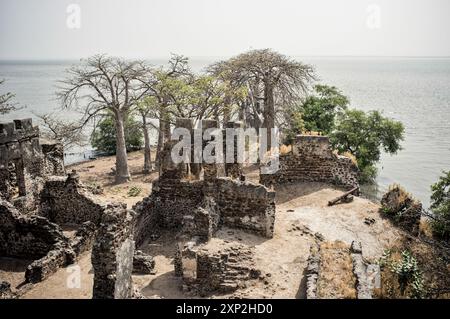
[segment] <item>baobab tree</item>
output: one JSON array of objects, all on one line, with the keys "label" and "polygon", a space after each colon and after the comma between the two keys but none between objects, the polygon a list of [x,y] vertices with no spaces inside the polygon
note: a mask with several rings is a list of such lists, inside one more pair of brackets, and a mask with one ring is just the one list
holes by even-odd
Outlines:
[{"label": "baobab tree", "polygon": [[193,76],[189,66],[187,57],[180,55],[172,54],[167,67],[161,67],[153,71],[152,79],[149,83],[150,87],[149,95],[153,97],[156,103],[152,106],[155,110],[156,117],[159,121],[156,161],[157,168],[159,168],[160,160],[160,154],[164,145],[171,137],[171,133],[170,126],[173,121],[174,110],[188,107],[185,103],[178,102],[178,100],[186,100],[190,94],[187,85]]},{"label": "baobab tree", "polygon": [[275,127],[276,115],[276,106],[289,107],[301,97],[301,95],[307,92],[310,83],[315,79],[313,67],[307,64],[301,63],[269,49],[254,50],[241,54],[226,61],[222,61],[211,66],[210,71],[218,76],[227,77],[230,82],[240,86],[245,85],[248,87],[250,100],[252,101],[254,110],[259,111],[261,101],[263,105],[262,114],[262,127],[268,128],[268,145],[270,148],[270,129]]},{"label": "baobab tree", "polygon": [[97,55],[82,61],[81,65],[74,66],[68,70],[68,77],[62,81],[57,95],[61,102],[63,108],[70,108],[82,112],[82,125],[86,124],[94,118],[109,110],[114,118],[117,142],[116,147],[116,183],[125,182],[131,179],[128,167],[124,129],[124,120],[150,90],[149,84],[152,77],[152,70],[143,61],[130,61],[103,55]]},{"label": "baobab tree", "polygon": [[151,160],[151,152],[150,139],[149,128],[157,129],[159,133],[159,128],[149,121],[149,119],[158,117],[158,108],[155,96],[148,96],[138,103],[137,111],[141,117],[142,123],[142,128],[144,139],[144,160],[143,173],[148,174],[154,170]]}]

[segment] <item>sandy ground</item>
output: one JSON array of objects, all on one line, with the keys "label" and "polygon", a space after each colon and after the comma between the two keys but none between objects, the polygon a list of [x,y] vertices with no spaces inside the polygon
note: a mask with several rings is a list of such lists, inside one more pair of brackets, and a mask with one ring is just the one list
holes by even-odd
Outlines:
[{"label": "sandy ground", "polygon": [[0,281],[6,281],[10,283],[13,291],[17,290],[16,288],[20,286],[24,282],[25,278],[25,273],[27,266],[33,261],[29,260],[24,260],[12,258],[2,257],[0,259]]},{"label": "sandy ground", "polygon": [[[151,181],[159,176],[156,171],[149,174],[142,174],[144,160],[142,151],[128,153],[128,160],[129,168],[132,179],[129,183],[123,184],[115,184],[111,169],[115,166],[115,156],[101,157],[96,160],[88,161],[80,164],[68,166],[67,171],[76,170],[79,175],[82,182],[87,185],[95,187],[100,185],[103,190],[103,194],[94,196],[105,202],[112,201],[117,201],[125,203],[129,209],[135,204],[151,193]],[[137,196],[129,196],[128,191],[134,186],[142,190]]]},{"label": "sandy ground", "polygon": [[31,289],[27,290],[20,298],[29,299],[88,299],[92,298],[93,277],[93,271],[91,263],[91,255],[89,251],[80,256],[77,263],[64,268],[60,268],[57,272],[42,282],[35,284]]},{"label": "sandy ground", "polygon": [[[277,204],[274,237],[267,239],[237,230],[221,229],[215,234],[216,242],[238,242],[252,248],[255,264],[265,279],[251,281],[246,288],[240,289],[233,294],[208,297],[304,298],[305,294],[304,272],[309,254],[310,246],[316,243],[317,239],[322,237],[326,240],[340,240],[349,244],[354,240],[362,241],[364,257],[371,259],[379,257],[385,248],[395,241],[402,234],[387,221],[379,216],[377,205],[363,198],[355,198],[354,202],[329,207],[326,202],[344,193],[328,185],[317,183],[306,183],[279,187],[276,199]],[[151,192],[151,182],[158,174],[142,175],[143,156],[141,152],[129,153],[129,160],[132,182],[115,186],[113,177],[109,174],[115,162],[114,157],[100,158],[96,160],[73,166],[68,169],[76,169],[83,183],[102,186],[104,193],[96,196],[105,201],[123,201],[130,207]],[[155,230],[161,236],[157,239],[147,241],[140,249],[154,256],[156,263],[156,273],[152,275],[133,276],[134,283],[147,298],[186,298],[199,297],[183,291],[180,279],[174,276],[173,258],[175,251],[174,233]],[[69,288],[76,285],[67,280],[75,269],[72,267],[61,269],[45,281],[36,285],[22,297],[27,298],[91,298],[93,277],[89,253],[82,255],[79,261],[81,279],[79,288]],[[138,196],[132,197],[127,194],[129,189],[135,185],[143,190]],[[252,180],[257,180],[257,172],[248,170]],[[5,276],[4,267],[0,261],[0,278]],[[374,222],[369,226],[364,222],[366,218],[373,218]],[[11,282],[18,282],[18,274],[12,274]]]},{"label": "sandy ground", "polygon": [[[349,244],[354,240],[360,240],[363,245],[363,255],[370,260],[380,257],[386,247],[396,241],[401,234],[389,221],[379,217],[377,205],[365,199],[357,198],[351,203],[341,204],[332,207],[326,206],[329,200],[342,194],[342,191],[323,184],[315,183],[306,183],[282,187],[277,190],[277,207],[274,238],[270,239],[262,238],[239,230],[223,228],[217,232],[215,241],[237,242],[249,246],[254,252],[255,264],[265,277],[264,281],[253,281],[244,289],[239,289],[236,293],[219,297],[266,298],[304,298],[305,292],[304,272],[309,254],[310,246],[316,243],[316,238],[322,235],[325,240],[339,240]],[[148,253],[156,256],[156,274],[151,276],[143,276],[134,282],[142,288],[142,292],[146,297],[161,298],[187,298],[193,295],[181,291],[181,281],[174,276],[173,268],[174,244],[174,234],[164,232],[159,239],[145,244],[140,248]],[[375,222],[370,226],[364,223],[366,217],[373,218]]]}]

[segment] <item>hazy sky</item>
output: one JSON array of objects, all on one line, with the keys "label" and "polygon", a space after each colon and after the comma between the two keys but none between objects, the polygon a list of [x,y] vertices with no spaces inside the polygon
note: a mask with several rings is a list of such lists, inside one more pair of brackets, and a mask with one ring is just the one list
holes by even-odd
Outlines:
[{"label": "hazy sky", "polygon": [[[76,59],[98,53],[107,53],[120,56],[142,58],[167,57],[171,51],[193,57],[212,56],[230,56],[252,48],[272,48],[288,55],[305,56],[367,55],[372,56],[450,56],[450,0],[444,0],[132,0],[0,0],[0,59]],[[77,4],[80,11],[77,16],[77,8],[69,4]]]}]

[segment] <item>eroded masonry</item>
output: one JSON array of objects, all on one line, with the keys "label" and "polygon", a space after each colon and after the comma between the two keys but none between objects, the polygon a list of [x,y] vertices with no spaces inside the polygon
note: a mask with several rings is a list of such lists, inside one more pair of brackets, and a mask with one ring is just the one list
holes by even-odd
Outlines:
[{"label": "eroded masonry", "polygon": [[[132,298],[138,296],[133,288],[132,273],[151,273],[155,265],[153,258],[139,250],[140,245],[153,235],[155,229],[164,229],[175,233],[176,254],[173,264],[175,275],[182,279],[184,286],[204,294],[214,291],[230,292],[237,288],[240,282],[257,278],[260,273],[250,250],[238,242],[228,243],[219,249],[211,244],[220,228],[237,229],[269,239],[274,235],[275,211],[275,191],[268,187],[275,184],[299,181],[314,181],[334,183],[348,188],[357,185],[357,168],[350,159],[333,154],[327,138],[322,136],[298,136],[291,154],[280,155],[280,170],[272,175],[260,175],[261,183],[249,182],[244,175],[242,164],[174,163],[170,155],[174,143],[169,142],[164,147],[159,178],[152,183],[152,194],[130,209],[120,203],[102,203],[81,183],[76,172],[65,173],[62,146],[56,142],[45,141],[39,138],[39,129],[33,126],[30,118],[0,125],[0,256],[21,259],[32,259],[26,270],[24,278],[25,286],[44,280],[60,268],[74,263],[83,252],[90,251],[94,273],[93,298]],[[178,119],[176,126],[193,130],[193,122],[188,119]],[[219,128],[218,121],[204,120],[201,124],[202,129]],[[241,127],[240,122],[228,122],[227,127]],[[8,287],[9,283],[5,282],[1,286]]]}]

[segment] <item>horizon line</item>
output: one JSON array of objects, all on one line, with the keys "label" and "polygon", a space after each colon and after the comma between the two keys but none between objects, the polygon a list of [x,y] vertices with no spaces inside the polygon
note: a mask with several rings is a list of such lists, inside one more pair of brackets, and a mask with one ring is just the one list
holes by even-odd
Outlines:
[{"label": "horizon line", "polygon": [[[419,58],[417,59],[424,58],[450,58],[450,55],[425,55],[421,56],[417,55],[294,55],[284,54],[289,57],[314,58]],[[76,61],[90,57],[96,55],[94,54],[86,57],[82,57],[74,58],[76,57],[60,58],[0,58],[0,62],[22,62],[55,61]],[[190,59],[219,59],[230,58],[237,55],[216,56],[214,55],[208,56],[184,55]],[[131,57],[127,56],[122,58],[128,59],[147,60],[155,60],[164,59],[168,60],[169,55],[165,56],[141,57]],[[109,56],[118,57],[122,56],[112,55]]]}]

